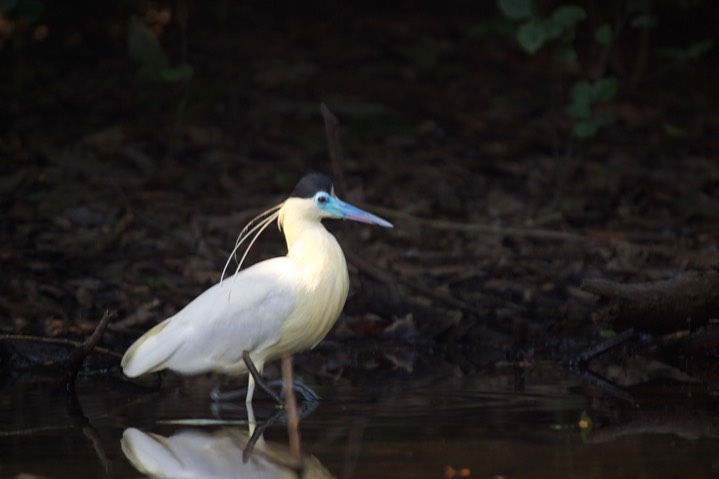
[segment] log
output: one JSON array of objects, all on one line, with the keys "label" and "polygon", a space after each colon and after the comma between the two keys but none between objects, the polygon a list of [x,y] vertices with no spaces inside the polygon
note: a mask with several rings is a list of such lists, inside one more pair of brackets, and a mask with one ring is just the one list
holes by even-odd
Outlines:
[{"label": "log", "polygon": [[598,314],[600,321],[606,321],[621,328],[633,327],[639,331],[658,333],[665,333],[699,327],[707,324],[710,319],[719,318],[719,272],[712,270],[707,271],[689,271],[670,279],[650,282],[625,284],[602,279],[585,279],[582,284],[582,289],[602,297],[606,307]]}]

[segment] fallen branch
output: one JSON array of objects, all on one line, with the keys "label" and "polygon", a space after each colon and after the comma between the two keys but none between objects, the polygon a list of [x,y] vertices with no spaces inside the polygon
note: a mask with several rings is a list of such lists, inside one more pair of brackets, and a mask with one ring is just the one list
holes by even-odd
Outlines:
[{"label": "fallen branch", "polygon": [[[38,336],[9,334],[0,335],[0,341],[23,341],[40,343],[44,344],[64,346],[70,348],[82,348],[84,343],[84,342],[60,338],[50,338]],[[95,347],[93,351],[98,353],[118,359],[122,358],[122,354],[103,347]]]},{"label": "fallen branch", "polygon": [[668,280],[641,283],[625,284],[602,279],[588,279],[583,282],[582,289],[602,297],[608,302],[608,306],[600,312],[601,320],[624,327],[633,327],[642,331],[663,333],[697,327],[705,324],[711,319],[719,317],[719,273],[715,271],[690,271]]}]

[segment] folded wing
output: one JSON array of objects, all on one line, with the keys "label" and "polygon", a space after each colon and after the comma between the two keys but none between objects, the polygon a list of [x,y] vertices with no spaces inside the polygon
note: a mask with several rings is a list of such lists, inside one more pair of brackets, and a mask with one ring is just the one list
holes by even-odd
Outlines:
[{"label": "folded wing", "polygon": [[122,360],[123,371],[129,378],[168,368],[184,374],[194,374],[209,371],[239,374],[245,371],[241,356],[244,349],[258,354],[279,341],[283,324],[295,308],[301,280],[301,275],[296,265],[286,257],[278,257],[259,263],[209,288],[175,315],[156,325],[129,348]]}]

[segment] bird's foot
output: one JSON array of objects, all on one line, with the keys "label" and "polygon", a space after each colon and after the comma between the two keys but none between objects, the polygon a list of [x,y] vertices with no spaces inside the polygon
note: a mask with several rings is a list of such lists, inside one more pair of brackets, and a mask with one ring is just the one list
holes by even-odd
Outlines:
[{"label": "bird's foot", "polygon": [[[213,402],[229,402],[244,398],[247,392],[247,388],[241,388],[224,391],[217,387],[213,387],[210,392],[210,397]],[[293,389],[300,394],[305,402],[319,402],[322,398],[309,386],[301,381],[293,381]],[[267,382],[263,381],[263,385],[261,387],[258,382],[257,385],[271,396],[275,402],[280,405],[284,404],[282,392],[276,392],[278,388],[281,391],[282,383],[280,379]]]}]

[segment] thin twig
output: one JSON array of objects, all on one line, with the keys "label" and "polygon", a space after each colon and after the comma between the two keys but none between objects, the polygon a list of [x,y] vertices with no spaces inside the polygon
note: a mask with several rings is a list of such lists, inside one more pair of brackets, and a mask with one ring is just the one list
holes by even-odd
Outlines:
[{"label": "thin twig", "polygon": [[324,122],[329,152],[332,168],[332,174],[338,187],[337,192],[342,196],[347,190],[347,186],[344,171],[344,159],[342,146],[340,136],[339,121],[335,115],[329,110],[325,103],[320,103],[320,109]]},{"label": "thin twig", "polygon": [[[24,341],[41,343],[54,345],[58,345],[75,348],[82,348],[84,343],[83,342],[59,338],[50,338],[37,336],[25,335],[5,334],[0,336],[0,341],[6,340],[7,341]],[[99,353],[119,359],[122,358],[122,354],[102,347],[95,347],[94,352]]]},{"label": "thin twig", "polygon": [[41,426],[10,430],[4,430],[0,431],[0,437],[27,436],[31,436],[44,435],[50,433],[54,434],[58,431],[63,431],[74,428],[74,425],[65,425]]},{"label": "thin twig", "polygon": [[100,340],[110,320],[117,317],[117,312],[107,310],[91,335],[83,342],[81,347],[73,350],[68,357],[66,361],[65,380],[66,386],[69,390],[73,390],[77,375],[85,359],[92,351]]}]

